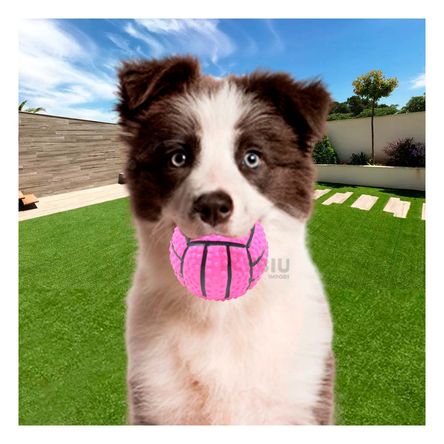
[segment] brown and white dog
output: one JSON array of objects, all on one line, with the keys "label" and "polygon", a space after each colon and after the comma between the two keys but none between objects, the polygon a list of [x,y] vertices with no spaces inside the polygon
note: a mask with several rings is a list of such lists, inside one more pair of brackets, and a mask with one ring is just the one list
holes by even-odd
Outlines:
[{"label": "brown and white dog", "polygon": [[[320,81],[297,82],[285,73],[256,72],[247,76],[218,79],[202,75],[197,59],[177,56],[164,59],[124,63],[119,72],[120,85],[118,110],[124,138],[129,148],[126,173],[139,245],[136,273],[127,300],[126,340],[128,359],[129,422],[133,424],[330,424],[333,420],[334,361],[332,351],[332,322],[321,280],[306,248],[306,223],[312,208],[314,169],[311,152],[314,143],[322,136],[331,100]],[[169,264],[168,246],[175,224],[189,237],[218,233],[230,236],[244,236],[259,219],[268,237],[270,260],[286,262],[287,273],[279,279],[269,269],[254,289],[241,298],[225,302],[206,301],[191,295],[179,284]]]}]

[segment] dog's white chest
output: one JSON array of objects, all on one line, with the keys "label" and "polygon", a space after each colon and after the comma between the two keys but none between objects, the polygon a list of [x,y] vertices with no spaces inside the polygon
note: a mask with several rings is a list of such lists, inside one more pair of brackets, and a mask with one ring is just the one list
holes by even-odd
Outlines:
[{"label": "dog's white chest", "polygon": [[149,395],[145,413],[154,423],[203,424],[293,424],[313,422],[313,412],[331,339],[328,309],[320,304],[306,304],[304,300],[284,294],[260,294],[269,288],[266,283],[251,292],[244,301],[216,302],[196,301],[205,304],[211,304],[211,323],[183,322],[168,323],[155,332],[156,338],[147,342],[147,348],[132,352],[133,358],[137,358],[138,383]]}]

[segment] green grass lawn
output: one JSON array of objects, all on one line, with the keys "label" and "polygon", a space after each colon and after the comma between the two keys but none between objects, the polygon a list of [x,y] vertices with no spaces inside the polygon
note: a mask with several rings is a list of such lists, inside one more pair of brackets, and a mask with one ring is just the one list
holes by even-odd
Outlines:
[{"label": "green grass lawn", "polygon": [[[135,242],[126,198],[19,223],[20,285],[19,424],[124,424],[126,414],[125,371],[126,361],[123,337],[125,308],[124,301],[134,265]],[[318,188],[328,187],[334,190],[318,200],[309,227],[309,247],[321,272],[329,295],[335,329],[334,347],[337,361],[336,403],[338,424],[425,424],[425,327],[424,323],[425,223],[420,218],[424,195],[420,193],[322,184]],[[412,203],[407,219],[399,219],[381,210],[392,195]],[[378,196],[379,200],[369,212],[350,208],[351,203],[362,193]],[[341,205],[320,205],[335,191],[353,191],[354,195]]]}]

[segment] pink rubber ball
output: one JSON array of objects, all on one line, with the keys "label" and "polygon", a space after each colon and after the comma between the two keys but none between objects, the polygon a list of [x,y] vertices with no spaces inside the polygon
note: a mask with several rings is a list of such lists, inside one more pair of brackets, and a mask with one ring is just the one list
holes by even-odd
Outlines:
[{"label": "pink rubber ball", "polygon": [[191,294],[208,300],[219,301],[237,298],[243,295],[257,284],[266,268],[268,253],[268,246],[265,233],[261,224],[257,222],[247,235],[239,238],[228,237],[214,234],[193,239],[189,239],[180,231],[179,226],[175,228],[170,244],[169,253],[171,265],[179,282],[188,289]]}]

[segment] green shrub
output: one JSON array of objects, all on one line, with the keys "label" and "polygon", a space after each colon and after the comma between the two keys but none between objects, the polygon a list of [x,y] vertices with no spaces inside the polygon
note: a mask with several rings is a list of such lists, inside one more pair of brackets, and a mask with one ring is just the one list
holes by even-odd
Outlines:
[{"label": "green shrub", "polygon": [[422,96],[415,96],[411,97],[411,98],[401,110],[402,113],[415,112],[425,111],[426,109],[426,99],[425,94]]},{"label": "green shrub", "polygon": [[370,164],[370,160],[371,160],[370,156],[363,152],[359,152],[361,153],[353,153],[351,156],[349,164],[352,165],[365,165]]},{"label": "green shrub", "polygon": [[342,120],[349,119],[354,117],[353,113],[331,113],[333,114],[329,114],[327,119],[328,121],[337,120]]},{"label": "green shrub", "polygon": [[[375,108],[374,113],[375,116],[382,116],[395,114],[399,111],[398,110],[396,105],[392,105],[388,106]],[[371,109],[365,109],[356,117],[370,117],[372,112]]]},{"label": "green shrub", "polygon": [[[337,120],[342,120],[354,118],[358,118],[371,117],[372,109],[367,108],[363,110],[359,114],[349,113],[333,113],[329,114],[327,119],[328,121]],[[382,105],[374,109],[374,116],[382,116],[395,114],[400,112],[396,105],[384,106]]]},{"label": "green shrub", "polygon": [[403,139],[400,139],[388,145],[384,150],[388,157],[386,164],[392,166],[400,166],[421,167],[425,167],[425,145],[419,142],[415,142],[413,138],[407,138]]},{"label": "green shrub", "polygon": [[339,114],[345,113],[349,113],[350,111],[350,110],[346,102],[342,102],[342,103],[334,101],[330,111],[331,114],[341,113]]},{"label": "green shrub", "polygon": [[316,164],[337,164],[337,155],[335,150],[331,143],[330,139],[325,135],[322,140],[317,143],[314,148],[312,153],[313,159]]},{"label": "green shrub", "polygon": [[351,113],[355,116],[359,115],[369,104],[369,100],[363,98],[356,95],[352,95],[354,96],[348,97],[346,102]]}]

